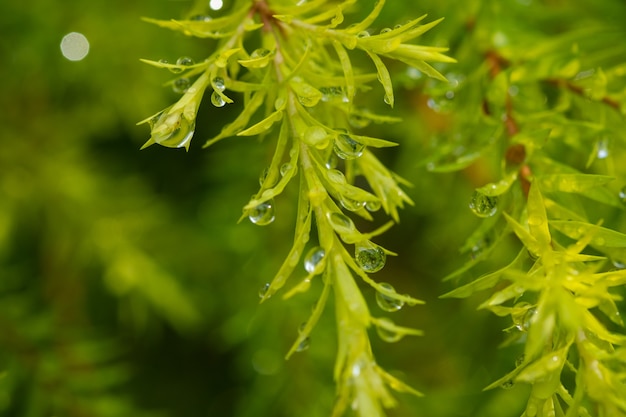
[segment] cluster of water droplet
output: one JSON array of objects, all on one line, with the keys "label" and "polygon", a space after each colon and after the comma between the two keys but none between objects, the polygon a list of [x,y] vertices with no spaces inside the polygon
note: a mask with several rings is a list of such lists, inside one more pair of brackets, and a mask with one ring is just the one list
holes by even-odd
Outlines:
[{"label": "cluster of water droplet", "polygon": [[488,196],[478,191],[475,191],[472,196],[469,206],[475,215],[482,218],[489,217],[495,215],[498,209],[498,196]]},{"label": "cluster of water droplet", "polygon": [[255,224],[261,226],[267,225],[271,223],[275,220],[275,214],[273,198],[269,200],[261,203],[256,206],[248,211],[248,216],[250,221]]}]

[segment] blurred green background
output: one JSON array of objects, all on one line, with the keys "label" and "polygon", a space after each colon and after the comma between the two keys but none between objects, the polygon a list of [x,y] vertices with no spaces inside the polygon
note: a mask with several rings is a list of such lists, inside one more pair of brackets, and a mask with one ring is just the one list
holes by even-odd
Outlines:
[{"label": "blurred green background", "polygon": [[[140,21],[141,16],[169,19],[182,16],[192,6],[190,1],[3,1],[0,7],[0,110],[0,416],[326,416],[334,400],[333,366],[336,340],[331,306],[313,334],[310,349],[285,362],[283,358],[321,287],[284,302],[278,296],[259,306],[257,289],[272,278],[290,247],[296,198],[293,186],[277,201],[277,221],[265,229],[238,220],[249,196],[256,191],[258,176],[271,159],[272,147],[255,139],[233,137],[207,150],[200,149],[204,139],[219,130],[229,114],[204,105],[200,108],[196,137],[188,153],[156,146],[138,151],[148,137],[148,127],[136,123],[172,103],[177,95],[162,85],[170,75],[139,62],[139,58],[176,60],[181,55],[201,60],[210,53],[212,43],[185,37]],[[396,322],[425,330],[425,336],[387,345],[371,335],[377,361],[426,394],[425,399],[399,395],[400,405],[390,416],[517,416],[523,408],[525,387],[482,392],[482,388],[512,368],[521,347],[498,349],[507,322],[475,309],[481,300],[441,300],[437,297],[452,288],[440,279],[469,259],[457,250],[479,222],[466,207],[473,189],[486,173],[432,174],[420,164],[429,138],[438,128],[436,114],[422,115],[424,98],[408,89],[402,67],[396,66],[399,82],[397,112],[407,123],[374,127],[368,133],[400,142],[401,148],[380,152],[381,159],[416,186],[407,191],[417,204],[401,213],[402,223],[376,241],[399,255],[374,277],[427,302],[425,306],[404,309],[395,315]],[[448,2],[389,1],[379,24],[392,26],[424,11],[433,19],[448,16],[426,39],[442,46],[461,40],[466,20],[480,2],[469,2],[462,11]],[[64,34],[75,31],[86,35],[91,47],[85,59],[74,62],[64,58],[59,47]],[[529,15],[528,2],[511,0],[509,14]],[[374,225],[358,225],[368,231],[386,220],[380,215]],[[362,287],[369,302],[375,298],[372,289]]]}]

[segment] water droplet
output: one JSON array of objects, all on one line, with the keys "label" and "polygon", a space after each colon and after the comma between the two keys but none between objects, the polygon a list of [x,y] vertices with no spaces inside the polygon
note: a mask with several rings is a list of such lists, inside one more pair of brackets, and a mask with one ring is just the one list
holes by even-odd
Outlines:
[{"label": "water droplet", "polygon": [[533,321],[534,317],[537,313],[537,309],[534,307],[530,307],[526,312],[523,317],[520,330],[523,331],[528,331]]},{"label": "water droplet", "polygon": [[515,364],[516,367],[520,367],[525,361],[525,355],[523,354],[516,359]]},{"label": "water droplet", "polygon": [[610,144],[609,143],[609,139],[605,137],[602,137],[597,141],[596,146],[596,157],[599,159],[605,159],[609,156],[610,152],[609,148]]},{"label": "water droplet", "polygon": [[154,123],[151,137],[154,142],[163,146],[174,148],[184,147],[188,148],[195,130],[195,119],[190,121],[185,118],[182,114],[178,113],[169,114],[166,112],[162,112]]},{"label": "water droplet", "polygon": [[330,137],[324,128],[317,126],[308,126],[302,136],[303,141],[308,145],[316,147],[318,149],[322,149],[327,147],[330,141]]},{"label": "water droplet", "polygon": [[367,31],[362,31],[357,34],[358,39],[359,38],[365,38],[370,36],[370,33]]},{"label": "water droplet", "polygon": [[385,95],[383,99],[384,103],[390,105],[392,104],[392,100],[390,96],[389,95]]},{"label": "water droplet", "polygon": [[225,90],[225,82],[223,78],[221,77],[215,77],[211,82],[213,89],[217,91],[222,92]]},{"label": "water droplet", "polygon": [[189,78],[184,77],[182,78],[176,79],[173,84],[173,91],[180,94],[184,93],[187,91],[191,84]]},{"label": "water droplet", "polygon": [[355,245],[355,260],[359,267],[365,272],[372,273],[379,271],[385,266],[386,258],[386,254],[382,248],[368,241],[366,241]]},{"label": "water droplet", "polygon": [[401,28],[404,26],[401,24],[397,24],[394,26],[394,30],[395,28],[396,30]]},{"label": "water droplet", "polygon": [[169,64],[169,61],[166,59],[159,59],[158,63],[163,64]]},{"label": "water droplet", "polygon": [[322,94],[322,101],[327,102],[333,100],[338,99],[343,102],[347,102],[348,101],[347,97],[344,92],[343,88],[339,86],[333,86],[329,87],[322,87],[318,89]]},{"label": "water droplet", "polygon": [[336,232],[340,234],[349,233],[353,233],[355,230],[355,226],[353,221],[343,213],[333,212],[328,215],[328,219],[331,225]]},{"label": "water droplet", "polygon": [[346,183],[346,179],[344,173],[336,169],[331,169],[326,172],[326,174],[328,179],[332,182],[338,184],[344,184]]},{"label": "water droplet", "polygon": [[505,382],[501,385],[501,388],[506,389],[510,389],[514,387],[514,381],[512,379]]},{"label": "water droplet", "polygon": [[270,54],[270,52],[268,49],[264,48],[258,48],[253,51],[250,56],[252,59],[264,57]]},{"label": "water droplet", "polygon": [[373,200],[371,201],[367,201],[365,204],[365,208],[370,212],[375,212],[381,209],[381,202],[378,200]]},{"label": "water droplet", "polygon": [[394,322],[389,319],[385,318],[380,318],[376,327],[377,334],[383,341],[391,343],[397,342],[402,339],[404,335],[389,328],[394,326]]},{"label": "water droplet", "polygon": [[623,262],[623,260],[613,259],[612,262],[613,266],[618,269],[626,269],[626,262]]},{"label": "water droplet", "polygon": [[190,17],[189,20],[199,22],[207,22],[213,19],[210,16],[206,15],[199,14]]},{"label": "water droplet", "polygon": [[325,257],[326,253],[324,249],[318,246],[309,250],[304,260],[304,267],[307,272],[311,274],[319,274],[324,268],[325,263],[323,261]]},{"label": "water droplet", "polygon": [[263,186],[269,174],[269,167],[265,167],[267,168],[264,168],[259,177],[259,182],[260,186]]},{"label": "water droplet", "polygon": [[344,133],[340,133],[337,137],[334,144],[334,151],[339,158],[346,160],[350,160],[358,158],[362,155],[365,149],[365,146],[354,139],[349,135]]},{"label": "water droplet", "polygon": [[219,95],[217,91],[214,91],[211,96],[211,103],[216,107],[223,107],[226,103],[224,99]]},{"label": "water droplet", "polygon": [[390,28],[384,28],[380,30],[380,34],[384,34],[392,31],[392,29]]},{"label": "water droplet", "polygon": [[626,204],[626,186],[620,190],[619,195],[618,193],[619,198],[623,204]]},{"label": "water droplet", "polygon": [[285,163],[283,164],[282,164],[279,170],[281,176],[285,176],[288,172],[292,170],[293,167],[291,163]]},{"label": "water droplet", "polygon": [[258,293],[259,297],[260,298],[264,298],[267,294],[269,290],[270,286],[270,283],[264,283],[260,288]]},{"label": "water droplet", "polygon": [[470,202],[469,206],[476,216],[483,218],[492,216],[496,214],[497,210],[498,196],[488,196],[482,193],[475,191]]},{"label": "water droplet", "polygon": [[[404,301],[396,299],[379,291],[376,294],[376,300],[379,307],[383,310],[389,312],[394,312],[399,310],[404,306]],[[380,283],[380,286],[386,289],[395,294],[395,290],[393,286],[387,283]]]},{"label": "water droplet", "polygon": [[176,62],[176,65],[183,66],[191,66],[195,64],[194,60],[192,58],[185,56],[178,58]]},{"label": "water droplet", "polygon": [[264,202],[249,210],[248,215],[251,222],[257,225],[263,226],[271,223],[275,220],[274,207],[273,200],[269,200]]},{"label": "water droplet", "polygon": [[302,340],[296,349],[297,352],[301,352],[307,350],[310,346],[310,337],[306,337],[306,338]]},{"label": "water droplet", "polygon": [[328,169],[334,169],[338,166],[339,160],[336,154],[333,152],[332,154],[331,152],[325,163],[325,167]]},{"label": "water droplet", "polygon": [[343,196],[340,197],[340,202],[341,206],[347,210],[354,212],[355,212],[361,209],[366,205],[365,201],[360,201],[356,200]]}]

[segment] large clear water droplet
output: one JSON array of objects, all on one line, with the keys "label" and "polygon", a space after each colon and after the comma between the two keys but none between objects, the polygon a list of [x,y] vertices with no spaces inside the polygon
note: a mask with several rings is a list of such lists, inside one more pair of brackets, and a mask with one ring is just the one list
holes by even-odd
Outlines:
[{"label": "large clear water droplet", "polygon": [[251,222],[257,225],[263,226],[271,223],[275,220],[275,216],[273,200],[268,200],[258,205],[254,208],[249,210],[248,215]]},{"label": "large clear water droplet", "polygon": [[[399,310],[404,306],[404,301],[399,300],[381,292],[376,292],[376,301],[379,307],[383,310],[389,312],[394,312]],[[395,294],[395,290],[393,286],[387,283],[381,283],[380,285],[384,288]]]},{"label": "large clear water droplet", "polygon": [[324,249],[318,246],[309,250],[305,257],[304,262],[304,267],[307,272],[313,274],[318,274],[323,271],[324,265],[324,260],[326,253]]},{"label": "large clear water droplet", "polygon": [[381,270],[385,266],[386,258],[386,254],[382,248],[368,241],[366,241],[355,245],[355,261],[362,270],[369,273],[373,273]]},{"label": "large clear water droplet", "polygon": [[185,56],[178,58],[176,62],[176,65],[183,66],[191,66],[195,64],[194,60],[192,58]]},{"label": "large clear water droplet", "polygon": [[[377,334],[383,341],[391,343],[397,342],[402,339],[404,335],[393,330],[389,328],[394,326],[394,322],[389,319],[383,318],[378,319],[379,323],[376,327]],[[388,327],[385,327],[386,324]]]},{"label": "large clear water droplet", "polygon": [[340,198],[340,202],[341,206],[345,208],[347,210],[355,212],[361,209],[365,206],[365,202],[352,199],[347,197],[341,196]]},{"label": "large clear water droplet", "polygon": [[488,196],[478,191],[475,191],[470,202],[469,206],[476,216],[483,218],[488,217],[495,215],[497,211],[498,197],[496,196]]},{"label": "large clear water droplet", "polygon": [[184,77],[175,80],[172,87],[174,92],[177,93],[181,94],[187,92],[187,91],[191,84],[191,82],[189,78]]},{"label": "large clear water droplet", "polygon": [[211,103],[216,107],[223,107],[226,103],[224,99],[220,96],[217,91],[213,91],[213,92],[211,95]]},{"label": "large clear water droplet", "polygon": [[327,177],[331,182],[342,185],[346,183],[346,179],[344,173],[336,169],[331,169],[326,172]]},{"label": "large clear water droplet", "polygon": [[343,133],[338,135],[335,141],[334,146],[334,150],[336,155],[340,158],[346,160],[350,160],[358,158],[362,155],[365,149],[365,145],[362,144],[357,141],[348,134]]},{"label": "large clear water droplet", "polygon": [[337,156],[333,151],[328,157],[325,163],[325,167],[328,169],[334,169],[338,166],[339,162],[339,158]]},{"label": "large clear water droplet", "polygon": [[267,294],[270,287],[270,283],[264,283],[260,288],[258,294],[260,299],[261,298],[265,298],[265,297]]},{"label": "large clear water droplet", "polygon": [[375,212],[381,209],[381,202],[378,200],[374,200],[376,201],[370,201],[366,202],[365,207],[369,212]]},{"label": "large clear water droplet", "polygon": [[328,215],[328,219],[331,225],[336,232],[340,234],[347,234],[355,232],[355,226],[353,221],[349,217],[342,213],[337,212],[333,212]]},{"label": "large clear water droplet", "polygon": [[178,148],[183,147],[188,148],[195,130],[195,120],[188,121],[184,116],[179,113],[168,114],[167,112],[163,112],[156,120],[150,124],[156,127],[152,131],[151,137],[154,142],[163,146],[174,148]]},{"label": "large clear water droplet", "polygon": [[215,91],[223,92],[225,89],[225,82],[223,78],[221,77],[215,77],[211,82],[212,86]]}]

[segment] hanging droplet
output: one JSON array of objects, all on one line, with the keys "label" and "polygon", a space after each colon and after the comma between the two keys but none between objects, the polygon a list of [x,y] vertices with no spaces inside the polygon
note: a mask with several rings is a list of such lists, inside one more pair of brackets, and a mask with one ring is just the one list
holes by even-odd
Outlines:
[{"label": "hanging droplet", "polygon": [[331,86],[329,87],[321,87],[318,89],[322,94],[321,100],[324,102],[339,100],[347,103],[348,99],[344,92],[343,88],[339,86]]},{"label": "hanging droplet", "polygon": [[347,197],[341,196],[340,198],[340,202],[341,206],[347,210],[354,212],[358,211],[364,207],[366,203],[364,201],[360,201],[352,199]]},{"label": "hanging droplet", "polygon": [[194,60],[192,58],[185,56],[178,58],[176,62],[176,65],[183,66],[191,66],[195,64]]},{"label": "hanging droplet", "polygon": [[269,167],[265,167],[267,168],[264,168],[259,177],[259,185],[262,186],[263,186],[269,174]]},{"label": "hanging droplet", "polygon": [[[396,299],[379,291],[376,294],[376,301],[379,307],[383,310],[389,312],[394,312],[399,310],[404,306],[404,301]],[[380,283],[380,286],[386,289],[395,294],[395,290],[393,286],[387,283]]]},{"label": "hanging droplet", "polygon": [[480,192],[475,191],[470,202],[469,206],[476,216],[483,218],[492,216],[496,214],[497,210],[498,196],[488,196]]},{"label": "hanging droplet", "polygon": [[367,31],[362,31],[357,34],[358,39],[359,38],[365,38],[370,36],[370,33]]},{"label": "hanging droplet", "polygon": [[398,332],[391,329],[390,328],[394,326],[394,322],[389,319],[385,318],[380,318],[376,327],[377,334],[383,341],[391,343],[397,342],[402,339],[404,335]]},{"label": "hanging droplet", "polygon": [[215,91],[223,92],[225,89],[225,82],[223,78],[221,77],[215,77],[211,82],[212,86]]},{"label": "hanging droplet", "polygon": [[524,331],[528,331],[533,321],[534,316],[537,314],[537,309],[534,307],[530,307],[526,312],[523,317],[521,325],[521,330]]},{"label": "hanging droplet", "polygon": [[302,136],[303,141],[308,145],[316,147],[318,149],[323,149],[327,147],[330,141],[330,137],[326,130],[320,126],[308,126]]},{"label": "hanging droplet", "polygon": [[264,48],[258,48],[252,52],[250,56],[252,59],[264,57],[270,54],[270,52],[268,49]]},{"label": "hanging droplet", "polygon": [[269,200],[264,202],[249,210],[248,215],[251,222],[257,225],[262,226],[272,223],[275,219],[273,200]]},{"label": "hanging droplet", "polygon": [[191,84],[191,82],[188,78],[184,77],[182,78],[176,79],[173,84],[173,92],[181,94],[187,92],[187,91]]},{"label": "hanging droplet", "polygon": [[599,159],[605,159],[609,156],[610,152],[609,147],[609,139],[606,137],[602,137],[597,141],[596,146],[596,157]]},{"label": "hanging droplet", "polygon": [[620,190],[620,191],[618,195],[620,199],[621,202],[626,205],[626,186]]},{"label": "hanging droplet", "polygon": [[340,234],[347,234],[355,232],[355,226],[353,221],[348,217],[342,213],[337,212],[333,212],[328,215],[328,219],[331,225],[336,232]]},{"label": "hanging droplet", "polygon": [[370,212],[375,212],[381,209],[381,204],[380,200],[373,200],[371,201],[367,201],[365,204],[365,208]]},{"label": "hanging droplet", "polygon": [[362,155],[365,149],[365,146],[354,139],[350,135],[342,133],[338,135],[335,141],[334,146],[334,151],[337,156],[342,159],[346,160],[350,160],[358,158]]},{"label": "hanging droplet", "polygon": [[293,168],[292,164],[287,162],[287,163],[282,164],[279,170],[281,176],[285,176],[288,172],[292,170]]},{"label": "hanging droplet", "polygon": [[296,349],[297,352],[301,352],[307,350],[310,346],[310,337],[307,337],[301,341]]},{"label": "hanging droplet", "polygon": [[338,166],[339,162],[339,160],[337,156],[333,151],[332,153],[330,153],[325,163],[325,167],[328,169],[334,169]]},{"label": "hanging droplet", "polygon": [[270,287],[270,283],[264,283],[260,288],[258,294],[261,299],[265,298],[268,292]]},{"label": "hanging droplet", "polygon": [[514,387],[514,382],[512,379],[507,381],[503,383],[502,382],[501,388],[506,389],[510,389]]},{"label": "hanging droplet", "polygon": [[211,16],[198,14],[199,15],[195,15],[189,18],[189,20],[194,21],[203,22],[207,22],[213,19],[210,17]]},{"label": "hanging droplet", "polygon": [[309,250],[304,260],[304,267],[307,272],[311,274],[319,274],[323,270],[324,266],[324,260],[326,253],[324,249],[318,246]]},{"label": "hanging droplet", "polygon": [[392,31],[392,29],[390,28],[384,28],[380,30],[380,34],[384,34]]},{"label": "hanging droplet", "polygon": [[373,273],[381,270],[385,266],[386,258],[386,254],[382,248],[368,241],[366,241],[355,245],[355,261],[362,270],[368,273]]},{"label": "hanging droplet", "polygon": [[226,103],[224,99],[219,95],[217,91],[214,91],[211,96],[211,103],[216,107],[223,107]]},{"label": "hanging droplet", "polygon": [[154,128],[152,131],[151,139],[156,143],[166,147],[175,148],[183,147],[188,148],[195,130],[195,119],[190,121],[179,113],[171,113],[163,112],[154,123]]},{"label": "hanging droplet", "polygon": [[326,175],[328,179],[328,180],[334,183],[342,185],[342,184],[346,184],[346,179],[344,173],[336,169],[331,169],[326,172]]},{"label": "hanging droplet", "polygon": [[612,262],[613,266],[618,269],[626,269],[626,262],[621,261],[623,260],[613,259]]},{"label": "hanging droplet", "polygon": [[383,99],[384,103],[388,105],[392,105],[392,100],[390,96],[389,95],[385,95]]}]

